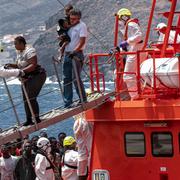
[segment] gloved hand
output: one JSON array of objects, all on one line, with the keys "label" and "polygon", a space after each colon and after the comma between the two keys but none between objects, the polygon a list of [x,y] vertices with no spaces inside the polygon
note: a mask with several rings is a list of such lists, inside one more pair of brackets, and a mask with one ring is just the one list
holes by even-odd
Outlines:
[{"label": "gloved hand", "polygon": [[123,49],[123,50],[127,49],[128,45],[129,45],[127,41],[124,41],[120,43],[119,47]]},{"label": "gloved hand", "polygon": [[108,54],[111,55],[115,53],[116,52],[120,52],[120,48],[118,46],[116,47],[111,48]]}]

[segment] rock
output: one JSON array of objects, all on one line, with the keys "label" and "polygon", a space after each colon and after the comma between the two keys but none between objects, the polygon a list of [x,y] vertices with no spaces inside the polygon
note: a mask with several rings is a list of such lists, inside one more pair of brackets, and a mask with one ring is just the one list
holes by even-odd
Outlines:
[{"label": "rock", "polygon": [[[89,35],[87,47],[85,53],[98,52],[107,52],[113,45],[114,19],[114,15],[120,8],[125,7],[130,9],[135,17],[139,18],[141,26],[145,35],[145,31],[148,23],[149,15],[151,8],[151,1],[138,0],[133,0],[129,1],[125,0],[116,0],[118,1],[110,0],[105,1],[103,0],[72,0],[74,6],[79,8],[82,12],[82,20],[87,24],[89,31]],[[36,42],[35,47],[39,53],[39,58],[41,63],[46,68],[49,75],[53,75],[52,64],[51,59],[52,55],[57,55],[58,45],[56,29],[56,23],[59,18],[63,17],[63,9],[55,14],[46,21],[46,26],[48,29],[46,33],[42,34]],[[156,27],[157,23],[163,20],[164,22],[167,20],[158,16],[157,12],[162,12],[160,11],[168,10],[169,7],[167,1],[162,1],[157,3],[158,7],[156,8],[155,19],[152,26],[153,30]],[[154,31],[151,35],[151,41],[157,38]]]}]

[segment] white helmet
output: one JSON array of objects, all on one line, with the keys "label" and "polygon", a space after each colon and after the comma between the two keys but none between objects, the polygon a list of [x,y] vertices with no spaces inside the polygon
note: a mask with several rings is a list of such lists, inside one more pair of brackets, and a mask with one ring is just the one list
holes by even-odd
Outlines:
[{"label": "white helmet", "polygon": [[47,148],[48,150],[51,145],[50,142],[47,138],[44,137],[43,137],[39,138],[39,140],[37,142],[37,147],[45,151],[47,151]]},{"label": "white helmet", "polygon": [[157,32],[158,31],[163,28],[168,26],[164,23],[159,23],[156,28]]}]

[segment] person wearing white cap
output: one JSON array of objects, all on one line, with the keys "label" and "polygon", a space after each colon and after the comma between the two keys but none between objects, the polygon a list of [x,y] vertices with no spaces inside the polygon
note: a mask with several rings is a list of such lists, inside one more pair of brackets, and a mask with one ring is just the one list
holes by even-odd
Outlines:
[{"label": "person wearing white cap", "polygon": [[[166,31],[167,27],[167,26],[166,24],[161,22],[161,23],[158,24],[155,30],[156,30],[159,36],[158,40],[158,44],[162,44],[164,41]],[[169,36],[168,43],[170,44],[174,44],[175,37],[176,33],[176,31],[172,30],[171,29]],[[180,43],[180,35],[178,35],[177,38],[177,43]]]},{"label": "person wearing white cap", "polygon": [[51,161],[48,157],[48,155],[51,151],[51,146],[50,142],[47,138],[43,137],[41,137],[37,142],[37,148],[38,146],[37,154],[35,158],[35,166],[36,180],[55,180],[54,171],[53,172],[54,167],[53,163]]}]

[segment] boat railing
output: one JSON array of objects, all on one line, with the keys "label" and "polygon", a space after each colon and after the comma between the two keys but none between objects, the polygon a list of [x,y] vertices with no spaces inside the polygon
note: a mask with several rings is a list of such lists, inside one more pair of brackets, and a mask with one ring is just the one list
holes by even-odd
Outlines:
[{"label": "boat railing", "polygon": [[[179,96],[180,88],[180,87],[176,88],[172,88],[165,86],[166,85],[160,87],[157,83],[158,78],[157,73],[157,61],[159,60],[161,52],[159,49],[155,48],[147,48],[147,49],[135,52],[117,52],[114,54],[110,55],[106,53],[102,54],[90,54],[89,57],[90,74],[91,90],[101,92],[105,89],[106,85],[106,81],[104,81],[105,73],[102,72],[102,65],[103,65],[110,62],[111,64],[115,64],[115,68],[113,72],[111,74],[115,76],[114,81],[114,83],[116,95],[116,100],[120,100],[121,93],[126,92],[124,91],[131,92],[137,92],[139,96],[139,99],[146,98],[153,98],[162,97],[160,98],[167,97],[165,98],[177,97]],[[152,85],[151,87],[147,86],[144,86],[142,82],[143,79],[141,73],[141,65],[142,61],[141,56],[143,53],[146,57],[145,61],[146,60],[150,58],[153,60],[152,73],[151,82],[152,80]],[[123,58],[128,55],[136,55],[137,57],[137,71],[135,72],[124,72],[124,63]],[[131,74],[136,76],[136,90],[132,91],[128,91],[128,90],[124,84],[123,75],[126,74]],[[177,52],[174,54],[175,51],[171,51],[171,47],[170,46],[170,51],[167,50],[167,57],[170,59],[176,56],[178,59],[179,69],[179,73],[180,71],[180,57]],[[179,81],[180,83],[180,72],[178,76]],[[166,61],[164,61],[164,66],[166,63]],[[100,80],[102,80],[102,82],[100,85]],[[95,85],[98,88],[94,88]],[[111,59],[110,61],[108,60]]]},{"label": "boat railing", "polygon": [[[1,85],[4,85],[4,87],[7,93],[8,98],[4,102],[4,100],[0,102],[0,106],[2,107],[0,110],[0,114],[4,113],[8,114],[9,110],[12,110],[14,114],[14,118],[10,117],[7,118],[10,118],[15,119],[15,123],[14,127],[19,127],[22,125],[21,118],[22,120],[22,115],[19,115],[21,112],[18,113],[17,107],[23,105],[24,101],[21,94],[16,96],[14,93],[15,92],[11,92],[12,88],[9,86],[14,85],[13,82],[17,80],[15,79],[19,79],[17,78],[5,79],[7,78],[2,78]],[[24,92],[25,97],[28,104],[29,109],[30,109],[33,121],[35,124],[36,129],[38,129],[38,128],[35,116],[30,102],[31,100],[28,96],[26,89],[22,80],[19,85],[19,82],[18,85],[22,87],[22,91]],[[49,90],[43,91],[44,92],[39,95],[40,98],[44,97],[48,95],[49,96],[60,91],[63,98],[62,91],[63,90],[58,88],[50,89],[52,88],[47,88]],[[10,128],[4,128],[6,129],[1,128],[1,132],[5,131],[4,130],[6,131]],[[45,85],[46,86],[50,85],[49,84],[45,84],[42,89],[46,89]],[[2,115],[0,119],[1,121],[5,121],[5,119],[1,119],[3,117]],[[60,85],[61,87],[61,83],[60,81]],[[61,105],[60,109],[62,107]],[[44,114],[40,115],[43,116],[43,115]],[[12,127],[13,126],[9,127],[12,128]],[[11,112],[10,114],[12,115]],[[17,94],[19,94],[18,92]],[[17,100],[18,98],[18,102]],[[19,89],[20,91],[20,88]],[[5,97],[5,94],[4,95]]]},{"label": "boat railing", "polygon": [[[176,11],[177,0],[166,1],[170,4],[170,8],[169,12],[163,12],[158,14],[164,17],[167,22],[167,26],[165,34],[164,41],[160,43],[161,42],[155,42],[149,46],[148,43],[149,38],[152,27],[152,23],[153,17],[155,13],[156,8],[156,0],[152,0],[152,7],[150,13],[149,20],[147,28],[143,49],[137,52],[118,52],[114,55],[116,63],[116,84],[115,82],[116,89],[116,93],[120,94],[120,93],[124,91],[128,91],[126,87],[124,90],[124,86],[123,75],[126,74],[131,74],[136,76],[136,84],[137,86],[135,91],[138,92],[140,98],[155,98],[160,97],[164,98],[179,97],[180,83],[180,69],[180,61],[179,57],[180,49],[180,44],[177,40],[180,33],[180,11]],[[174,57],[178,58],[178,78],[177,87],[173,88],[163,85],[159,88],[157,81],[158,81],[157,70],[157,62],[159,58],[164,58],[164,66],[166,63],[166,58],[172,58]],[[143,79],[141,75],[141,64],[143,60],[140,56],[144,53],[146,53],[146,58],[144,60],[148,60],[149,58],[153,59],[153,64],[152,71],[153,71],[151,79],[152,83],[152,86],[148,87],[143,86],[142,81]],[[137,68],[136,72],[124,72],[123,56],[132,55],[133,53],[137,58]],[[114,38],[114,47],[116,47],[118,43],[119,25],[119,20],[117,15],[115,15]],[[169,43],[169,36],[172,29],[175,33],[174,43]],[[116,99],[121,99],[118,95]]]}]

